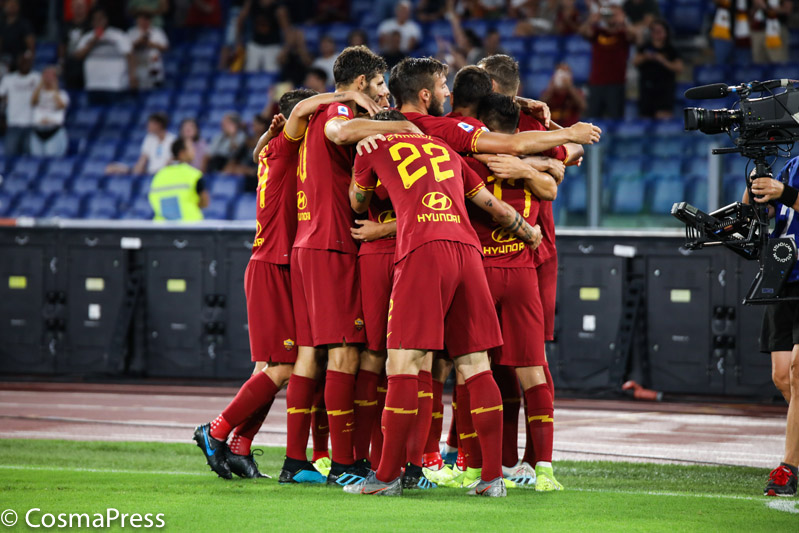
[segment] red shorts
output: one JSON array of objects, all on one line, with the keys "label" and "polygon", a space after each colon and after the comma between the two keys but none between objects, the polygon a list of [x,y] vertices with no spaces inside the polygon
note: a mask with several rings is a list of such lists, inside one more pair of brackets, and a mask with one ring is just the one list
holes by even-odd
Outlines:
[{"label": "red shorts", "polygon": [[489,354],[493,363],[512,367],[541,366],[546,365],[545,342],[544,336],[545,328],[544,314],[540,298],[537,272],[535,268],[508,268],[486,267],[485,272],[497,312],[505,345],[490,350]]},{"label": "red shorts", "polygon": [[394,274],[394,254],[367,254],[359,256],[358,261],[360,278],[361,292],[367,342],[366,347],[374,352],[386,350],[387,325],[389,306]]},{"label": "red shorts", "polygon": [[446,346],[451,357],[487,350],[502,344],[502,337],[482,264],[482,258],[478,250],[472,246],[452,241],[432,241],[412,251],[396,265],[388,323],[388,349],[442,350]]},{"label": "red shorts", "polygon": [[558,263],[557,255],[555,254],[537,267],[540,298],[543,309],[545,328],[545,340],[550,341],[554,340],[554,328],[556,301],[557,285]]},{"label": "red shorts", "polygon": [[321,346],[329,344],[358,344],[366,341],[361,303],[356,255],[329,250],[294,248],[292,252],[291,265],[291,276],[292,294],[297,335],[298,346]]},{"label": "red shorts", "polygon": [[291,282],[289,266],[269,263],[257,260],[250,260],[246,268],[244,284],[247,305],[248,325],[252,361],[260,361],[276,363],[296,363],[297,348],[294,317],[292,309]]}]

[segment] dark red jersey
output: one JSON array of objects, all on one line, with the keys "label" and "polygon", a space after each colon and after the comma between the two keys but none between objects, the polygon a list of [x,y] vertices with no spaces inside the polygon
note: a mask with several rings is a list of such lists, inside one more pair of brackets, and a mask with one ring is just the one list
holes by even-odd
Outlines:
[{"label": "dark red jersey", "polygon": [[303,138],[291,139],[283,131],[264,147],[259,155],[256,221],[256,232],[251,259],[277,264],[289,264],[291,250],[297,230],[296,203],[296,178],[299,148]]},{"label": "dark red jersey", "polygon": [[[481,243],[485,267],[534,267],[534,251],[514,235],[510,234],[487,213],[473,204],[467,206],[470,218]],[[465,157],[465,161],[481,178],[490,192],[499,199],[503,200],[520,213],[529,224],[533,225],[537,222],[540,202],[525,185],[524,180],[507,180],[495,178],[487,166],[471,157]]]},{"label": "dark red jersey", "polygon": [[413,123],[426,134],[441,139],[457,152],[464,154],[477,152],[477,139],[485,130],[464,120],[449,116],[440,117],[412,112],[408,112],[403,114]]},{"label": "dark red jersey", "polygon": [[355,254],[359,251],[350,233],[353,222],[352,212],[349,205],[348,193],[355,152],[354,146],[339,146],[325,136],[325,127],[331,120],[349,120],[355,117],[351,107],[338,103],[319,106],[309,122],[304,142],[300,149],[297,176],[297,210],[298,226],[294,248],[326,249]]},{"label": "dark red jersey", "polygon": [[363,190],[374,190],[379,180],[387,190],[396,211],[398,227],[395,261],[399,262],[409,253],[425,243],[441,240],[463,243],[480,249],[479,241],[469,221],[464,198],[471,198],[485,186],[479,176],[462,162],[462,158],[442,140],[427,135],[409,134],[393,134],[386,136],[386,141],[380,141],[376,150],[356,157],[355,170],[356,184]]},{"label": "dark red jersey", "polygon": [[461,122],[465,123],[486,132],[489,131],[485,124],[476,118],[465,116],[458,112],[452,111],[445,116],[453,119],[454,118]]},{"label": "dark red jersey", "polygon": [[[383,224],[391,222],[396,220],[396,215],[392,204],[385,187],[379,182],[371,199],[368,211],[368,220]],[[388,237],[362,243],[359,250],[359,255],[378,254],[394,254],[396,249],[396,237]]]}]

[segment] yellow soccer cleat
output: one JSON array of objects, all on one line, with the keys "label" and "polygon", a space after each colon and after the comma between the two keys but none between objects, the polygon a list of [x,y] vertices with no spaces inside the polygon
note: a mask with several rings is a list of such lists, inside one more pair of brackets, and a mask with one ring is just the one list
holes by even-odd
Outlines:
[{"label": "yellow soccer cleat", "polygon": [[332,466],[331,459],[328,457],[322,457],[314,462],[313,465],[316,469],[318,471],[324,476],[328,476]]},{"label": "yellow soccer cleat", "polygon": [[537,464],[535,468],[536,479],[535,486],[535,490],[540,492],[557,491],[563,490],[563,485],[555,479],[551,464],[548,466]]}]

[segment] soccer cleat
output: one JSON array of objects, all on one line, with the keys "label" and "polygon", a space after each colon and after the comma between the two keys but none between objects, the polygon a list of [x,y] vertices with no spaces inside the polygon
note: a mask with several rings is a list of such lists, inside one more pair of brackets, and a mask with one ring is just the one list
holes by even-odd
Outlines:
[{"label": "soccer cleat", "polygon": [[326,476],[330,473],[332,463],[329,457],[322,457],[313,462],[313,466],[323,475]]},{"label": "soccer cleat", "polygon": [[452,467],[455,465],[458,455],[458,450],[449,446],[445,444],[443,446],[440,454],[444,463]]},{"label": "soccer cleat", "polygon": [[210,436],[210,423],[196,427],[193,438],[204,454],[208,465],[218,476],[228,480],[232,478],[231,471],[227,461],[228,451],[226,442],[214,438]]},{"label": "soccer cleat", "polygon": [[535,486],[535,490],[540,492],[555,491],[563,490],[563,485],[556,480],[551,466],[536,465],[535,470],[536,477]]},{"label": "soccer cleat", "polygon": [[259,449],[248,455],[241,455],[230,453],[228,455],[227,462],[232,473],[238,475],[239,477],[251,479],[260,478],[264,478],[271,479],[271,476],[262,473],[258,468],[258,466],[254,459],[255,452],[258,452],[257,455],[263,455],[263,451]]},{"label": "soccer cleat", "polygon": [[441,484],[450,481],[458,475],[449,467],[451,466],[445,464],[439,470],[433,470],[427,467],[423,467],[424,476],[429,480],[437,484]]},{"label": "soccer cleat", "polygon": [[479,483],[481,474],[481,469],[467,467],[465,472],[456,475],[455,477],[448,481],[442,481],[439,485],[443,487],[454,488],[471,488],[475,486]]},{"label": "soccer cleat", "polygon": [[505,481],[501,476],[489,482],[480,480],[478,484],[471,489],[468,493],[469,495],[473,495],[489,497],[506,497],[507,493],[506,488]]},{"label": "soccer cleat", "polygon": [[462,450],[463,449],[459,449],[458,452],[457,458],[455,462],[455,467],[462,472],[466,470],[466,460],[465,455]]},{"label": "soccer cleat", "polygon": [[797,492],[797,473],[787,465],[783,463],[770,472],[769,481],[764,491],[764,496],[772,496],[789,497],[796,496]]},{"label": "soccer cleat", "polygon": [[370,471],[364,480],[344,486],[343,490],[348,493],[355,494],[393,496],[401,496],[403,491],[401,476],[388,483],[385,483],[378,480],[374,471]]},{"label": "soccer cleat", "polygon": [[423,468],[412,464],[408,463],[402,476],[402,489],[417,489],[424,490],[433,489],[438,486],[425,476]]},{"label": "soccer cleat", "polygon": [[[505,477],[507,481],[512,481],[516,486],[525,487],[531,487],[535,485],[536,477],[535,469],[528,462],[521,462],[513,467],[503,467],[503,477]],[[509,485],[508,488],[512,488]]]},{"label": "soccer cleat", "polygon": [[338,485],[345,486],[363,481],[371,471],[371,464],[367,459],[363,459],[351,465],[343,465],[332,461],[331,468],[326,481],[328,485]]},{"label": "soccer cleat", "polygon": [[320,484],[325,483],[326,477],[316,470],[312,464],[308,460],[303,461],[286,458],[279,476],[278,480],[280,484],[305,483],[313,483]]}]

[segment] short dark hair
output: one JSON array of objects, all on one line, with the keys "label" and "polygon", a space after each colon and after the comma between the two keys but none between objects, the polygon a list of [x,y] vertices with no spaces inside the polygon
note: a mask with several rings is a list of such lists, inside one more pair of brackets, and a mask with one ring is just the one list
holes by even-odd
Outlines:
[{"label": "short dark hair", "polygon": [[507,94],[511,93],[515,94],[518,90],[520,81],[519,66],[517,62],[509,56],[504,54],[495,54],[481,60],[478,65],[486,71],[494,82],[497,84],[499,91]]},{"label": "short dark hair", "polygon": [[157,112],[150,114],[148,118],[148,122],[152,121],[158,123],[163,129],[167,128],[169,123],[169,119],[166,113],[162,112]]},{"label": "short dark hair", "polygon": [[492,92],[481,100],[478,111],[478,118],[492,131],[509,134],[514,133],[519,124],[520,114],[520,106],[515,102],[514,98],[498,93]]},{"label": "short dark hair", "polygon": [[171,151],[173,159],[177,160],[182,152],[186,149],[186,144],[183,138],[178,138],[171,144]]},{"label": "short dark hair", "polygon": [[335,60],[333,68],[334,78],[336,86],[350,84],[357,78],[363,74],[368,82],[376,76],[381,75],[388,69],[385,60],[380,56],[371,51],[367,46],[360,45],[345,48]]},{"label": "short dark hair", "polygon": [[453,107],[466,107],[477,106],[483,98],[492,92],[492,82],[491,78],[485,70],[474,65],[470,65],[462,68],[456,75],[454,79],[452,92],[453,102]]},{"label": "short dark hair", "polygon": [[418,94],[423,88],[434,92],[435,75],[447,75],[448,66],[435,58],[429,57],[415,58],[407,57],[392,68],[389,80],[389,89],[396,102],[397,106],[401,107],[405,102],[415,102],[418,98]]},{"label": "short dark hair", "polygon": [[305,75],[314,75],[321,79],[326,85],[328,81],[328,76],[327,72],[323,69],[318,67],[310,67]]},{"label": "short dark hair", "polygon": [[303,100],[319,94],[316,91],[304,88],[288,91],[282,95],[278,103],[279,111],[287,120],[296,105]]},{"label": "short dark hair", "polygon": [[399,111],[395,109],[387,109],[377,113],[373,116],[373,120],[386,121],[406,121],[407,119],[404,114]]}]

